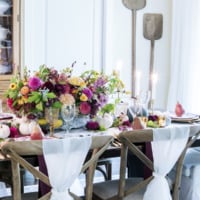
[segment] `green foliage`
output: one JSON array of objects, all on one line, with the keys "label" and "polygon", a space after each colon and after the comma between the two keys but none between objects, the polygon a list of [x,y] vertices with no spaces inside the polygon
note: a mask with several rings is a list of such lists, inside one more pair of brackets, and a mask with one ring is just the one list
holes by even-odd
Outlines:
[{"label": "green foliage", "polygon": [[106,104],[103,108],[102,107],[100,113],[104,114],[105,113],[113,113],[115,109],[115,105],[111,103]]}]

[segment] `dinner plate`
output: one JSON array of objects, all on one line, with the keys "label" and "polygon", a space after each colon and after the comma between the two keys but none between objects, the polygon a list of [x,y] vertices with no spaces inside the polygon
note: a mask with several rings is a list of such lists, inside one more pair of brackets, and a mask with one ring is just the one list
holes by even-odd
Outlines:
[{"label": "dinner plate", "polygon": [[172,122],[176,122],[191,123],[197,121],[200,119],[199,117],[200,116],[195,114],[189,113],[187,113],[183,115],[180,117],[179,117],[174,114],[171,115],[171,118]]},{"label": "dinner plate", "polygon": [[10,113],[0,113],[0,120],[4,120],[11,119],[14,117],[14,114]]}]

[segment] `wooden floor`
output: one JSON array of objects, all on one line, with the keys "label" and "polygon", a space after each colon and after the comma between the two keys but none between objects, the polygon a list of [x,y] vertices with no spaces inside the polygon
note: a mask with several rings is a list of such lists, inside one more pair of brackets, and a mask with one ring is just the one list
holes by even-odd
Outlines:
[{"label": "wooden floor", "polygon": [[[28,171],[25,171],[24,178],[24,187],[25,199],[32,200],[32,199],[36,199],[35,197],[35,193],[37,193],[38,189],[38,180],[33,177]],[[12,199],[11,194],[11,189],[10,187],[5,185],[5,183],[1,182],[0,182],[0,200],[10,200]],[[119,176],[119,158],[113,158],[112,161],[112,179],[117,179]],[[104,180],[102,174],[98,171],[95,172],[95,177],[94,182],[99,182]],[[81,184],[84,186],[84,175],[80,175],[79,179]],[[79,191],[80,194],[83,191]],[[33,193],[31,194],[29,196],[29,193]],[[10,198],[5,198],[5,197],[9,197]],[[35,198],[32,198],[33,197]]]}]

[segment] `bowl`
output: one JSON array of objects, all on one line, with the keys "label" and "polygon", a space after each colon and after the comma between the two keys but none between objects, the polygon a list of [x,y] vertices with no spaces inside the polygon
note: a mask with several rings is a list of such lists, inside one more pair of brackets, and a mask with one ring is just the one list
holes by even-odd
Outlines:
[{"label": "bowl", "polygon": [[9,65],[0,65],[0,74],[6,74],[11,72],[12,70],[11,71],[11,66]]},{"label": "bowl", "polygon": [[5,27],[0,26],[0,41],[5,40],[6,39],[9,32],[9,29],[3,28]]}]

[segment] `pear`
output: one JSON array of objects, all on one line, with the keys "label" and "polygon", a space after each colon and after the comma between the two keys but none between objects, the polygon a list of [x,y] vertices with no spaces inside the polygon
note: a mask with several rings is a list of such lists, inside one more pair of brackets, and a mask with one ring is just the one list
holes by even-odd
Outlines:
[{"label": "pear", "polygon": [[181,117],[185,112],[185,111],[182,105],[178,102],[176,103],[175,112],[176,116]]},{"label": "pear", "polygon": [[135,129],[144,129],[145,128],[143,123],[142,123],[140,118],[139,117],[135,117],[133,122],[132,123],[132,128]]},{"label": "pear", "polygon": [[43,135],[44,136],[42,131],[39,125],[35,125],[33,128],[33,129],[30,136],[31,140],[39,140],[43,139]]}]

